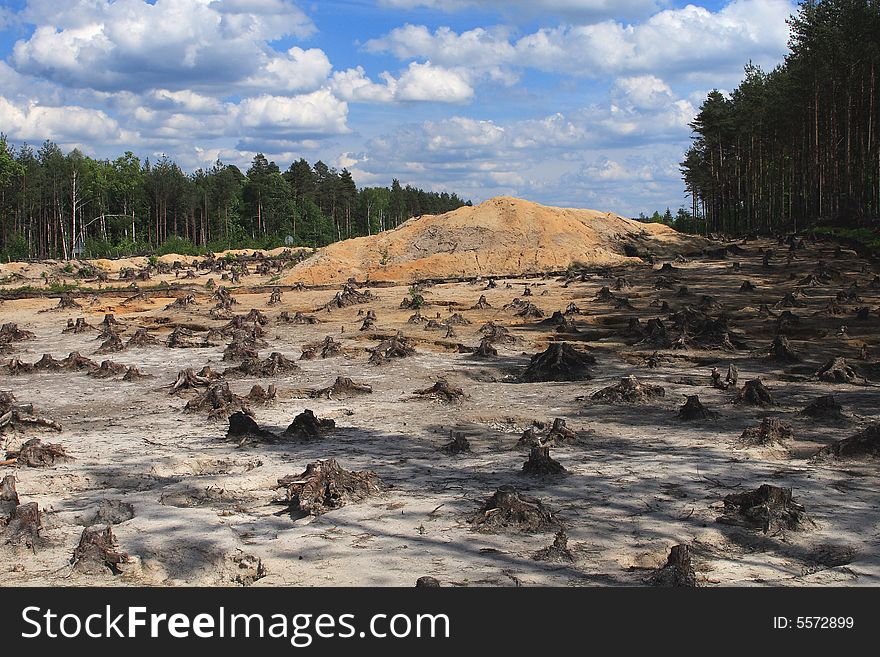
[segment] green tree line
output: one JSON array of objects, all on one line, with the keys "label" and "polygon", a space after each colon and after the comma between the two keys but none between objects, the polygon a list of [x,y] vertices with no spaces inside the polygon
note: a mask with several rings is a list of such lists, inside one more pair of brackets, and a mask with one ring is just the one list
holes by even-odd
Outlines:
[{"label": "green tree line", "polygon": [[415,215],[444,213],[470,203],[453,194],[424,191],[394,180],[390,187],[358,187],[347,169],[339,171],[320,161],[312,164],[301,158],[284,170],[261,154],[256,155],[246,172],[218,160],[211,168],[185,173],[170,157],[142,161],[130,152],[110,161],[91,158],[74,149],[65,154],[58,145],[48,140],[37,150],[26,144],[14,147],[0,134],[0,259],[11,260],[41,258],[101,257],[170,252],[192,253],[230,248],[270,248],[287,244],[319,247],[341,239],[372,234],[395,227]]},{"label": "green tree line", "polygon": [[681,167],[686,190],[692,199],[691,213],[704,230],[734,233],[800,228],[819,219],[846,226],[865,227],[880,215],[880,100],[877,92],[880,69],[880,2],[876,0],[812,0],[801,3],[788,22],[790,30],[789,51],[783,63],[768,73],[749,63],[742,83],[727,97],[715,89],[708,94],[691,126],[695,135]]}]

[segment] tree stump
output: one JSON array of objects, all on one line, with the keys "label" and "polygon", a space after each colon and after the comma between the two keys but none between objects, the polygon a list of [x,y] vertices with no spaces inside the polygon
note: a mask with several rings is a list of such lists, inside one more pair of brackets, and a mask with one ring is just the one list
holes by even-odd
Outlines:
[{"label": "tree stump", "polygon": [[66,358],[61,361],[63,368],[72,371],[78,371],[95,372],[99,367],[99,365],[90,359],[81,355],[79,352],[70,352]]},{"label": "tree stump", "polygon": [[492,339],[485,335],[481,340],[480,345],[473,352],[473,356],[480,358],[493,358],[498,356],[498,351],[492,344]]},{"label": "tree stump", "polygon": [[112,332],[95,352],[95,354],[104,354],[117,352],[124,349],[124,345],[118,334]]},{"label": "tree stump", "polygon": [[310,409],[306,409],[294,418],[292,422],[287,428],[284,433],[289,436],[296,438],[308,440],[320,438],[335,429],[335,422],[331,419],[318,419]]},{"label": "tree stump", "polygon": [[591,399],[606,403],[644,403],[654,401],[665,396],[665,389],[661,386],[643,384],[634,376],[630,375],[621,379],[619,383],[602,389],[592,394]]},{"label": "tree stump", "polygon": [[849,366],[845,359],[841,357],[836,357],[826,362],[813,376],[824,382],[835,383],[862,384],[867,383],[865,379],[857,375],[853,368]]},{"label": "tree stump", "polygon": [[575,561],[574,556],[568,547],[568,538],[564,529],[560,529],[556,534],[552,545],[546,548],[541,549],[532,555],[533,560],[555,563],[571,563]]},{"label": "tree stump", "polygon": [[277,398],[277,389],[275,384],[270,384],[267,390],[258,384],[254,384],[249,392],[244,398],[250,402],[260,404],[264,404]]},{"label": "tree stump", "polygon": [[99,575],[109,572],[115,575],[122,574],[119,565],[128,562],[128,554],[117,551],[117,542],[110,526],[102,527],[94,526],[84,528],[78,545],[75,549],[71,561],[74,570],[82,574]]},{"label": "tree stump", "polygon": [[341,399],[352,395],[371,394],[373,391],[372,387],[366,384],[355,383],[352,379],[348,377],[338,376],[333,384],[326,388],[315,390],[310,393],[311,397],[316,398],[323,397],[329,399]]},{"label": "tree stump", "polygon": [[740,442],[745,445],[766,446],[782,445],[793,438],[793,432],[791,426],[778,419],[772,418],[763,418],[760,425],[746,428],[742,433],[740,437]]},{"label": "tree stump", "polygon": [[798,362],[801,360],[799,355],[794,351],[786,337],[778,333],[774,338],[768,353],[763,359],[768,362],[791,363]]},{"label": "tree stump", "polygon": [[287,489],[285,500],[290,511],[307,515],[317,516],[354,502],[359,502],[368,497],[380,493],[384,487],[377,475],[370,471],[348,471],[339,466],[335,458],[310,462],[302,474],[287,476],[278,480],[279,487]]},{"label": "tree stump", "polygon": [[745,405],[765,407],[776,405],[772,395],[760,379],[748,380],[739,392],[735,403],[739,405]]},{"label": "tree stump", "polygon": [[282,303],[282,294],[280,288],[275,287],[273,290],[268,301],[268,305],[273,306]]},{"label": "tree stump", "polygon": [[4,523],[6,519],[13,515],[16,508],[20,502],[16,489],[16,478],[12,475],[5,475],[0,484],[0,523]]},{"label": "tree stump", "polygon": [[38,438],[33,438],[23,443],[21,447],[17,452],[11,451],[7,453],[6,458],[10,459],[14,458],[17,459],[18,464],[30,467],[52,467],[58,462],[64,462],[72,459],[61,444],[56,444],[44,443]]},{"label": "tree stump", "polygon": [[391,358],[404,358],[415,354],[416,352],[409,339],[405,338],[399,331],[395,336],[382,342],[371,350],[371,357],[369,362],[372,364],[380,364]]},{"label": "tree stump", "polygon": [[819,455],[830,455],[842,458],[852,458],[866,456],[876,457],[880,456],[880,423],[873,423],[861,431],[849,437],[837,441],[819,450]]},{"label": "tree stump", "polygon": [[668,348],[672,345],[672,341],[669,336],[665,324],[658,318],[652,318],[647,321],[644,330],[644,338],[640,344],[651,346],[662,349]]},{"label": "tree stump", "polygon": [[679,410],[678,417],[682,420],[686,421],[705,420],[715,419],[719,417],[719,413],[706,409],[700,401],[697,395],[687,396],[686,402]]},{"label": "tree stump", "polygon": [[176,392],[180,390],[202,387],[208,387],[214,382],[215,378],[200,376],[196,374],[192,368],[188,368],[179,372],[175,381],[172,385],[172,393]]},{"label": "tree stump", "polygon": [[163,310],[180,310],[185,309],[191,305],[197,305],[196,297],[192,293],[179,298],[165,306]]},{"label": "tree stump", "polygon": [[260,441],[274,441],[278,438],[275,434],[267,430],[262,429],[251,416],[241,411],[238,411],[229,416],[229,426],[226,436],[229,439],[237,440],[240,445],[253,440]]},{"label": "tree stump", "polygon": [[341,292],[338,292],[333,299],[324,306],[327,310],[335,308],[339,309],[359,304],[370,303],[376,299],[369,291],[360,292],[349,284],[344,284]]},{"label": "tree stump", "polygon": [[50,371],[59,371],[64,369],[64,363],[61,361],[56,359],[49,354],[43,354],[41,358],[33,364],[33,370]]},{"label": "tree stump", "polygon": [[75,323],[73,319],[68,319],[66,328],[61,333],[72,333],[76,334],[83,333],[90,330],[98,330],[97,328],[87,323],[84,318],[77,318]]},{"label": "tree stump", "polygon": [[530,533],[559,529],[561,524],[549,510],[538,500],[519,493],[513,486],[500,486],[496,491],[469,520],[476,530],[483,532],[495,532],[516,531]]},{"label": "tree stump", "polygon": [[421,396],[428,396],[439,401],[447,403],[455,403],[460,401],[464,397],[464,393],[462,389],[451,386],[445,379],[439,379],[434,385],[428,388],[416,391],[415,394]]},{"label": "tree stump", "polygon": [[825,395],[817,398],[800,411],[800,414],[817,419],[832,420],[845,420],[846,418],[843,413],[843,409],[842,405],[838,403],[833,395]]},{"label": "tree stump", "polygon": [[415,586],[416,588],[435,587],[441,587],[440,581],[435,578],[430,576],[422,576],[417,579]]},{"label": "tree stump", "polygon": [[596,362],[595,358],[591,355],[577,351],[567,342],[555,342],[550,344],[546,350],[532,356],[530,364],[520,376],[518,381],[530,383],[553,381],[572,381],[587,380],[593,378],[590,369]]},{"label": "tree stump", "polygon": [[475,305],[470,308],[473,310],[482,310],[492,308],[491,304],[487,300],[485,295],[481,295],[478,301]]},{"label": "tree stump", "polygon": [[457,432],[450,432],[450,436],[451,440],[440,448],[443,452],[452,455],[471,452],[471,447],[469,442],[463,433]]},{"label": "tree stump", "polygon": [[687,545],[679,544],[671,548],[665,565],[654,572],[648,580],[652,586],[667,587],[697,587],[696,575],[692,565],[691,555]]},{"label": "tree stump", "polygon": [[765,534],[798,529],[808,521],[803,506],[795,502],[792,497],[792,489],[765,484],[752,491],[727,495],[724,499],[724,511],[722,516],[717,519],[720,523],[751,526],[760,528]]},{"label": "tree stump", "polygon": [[756,291],[756,286],[750,281],[746,280],[740,285],[739,291],[743,293],[752,293]]},{"label": "tree stump", "polygon": [[244,400],[232,392],[227,382],[212,384],[202,393],[187,402],[184,409],[187,412],[208,412],[208,419],[218,419],[222,417],[226,417],[237,410],[249,414],[250,410]]},{"label": "tree stump", "polygon": [[126,349],[136,347],[154,346],[159,344],[159,341],[154,337],[149,334],[145,328],[138,328],[128,341],[125,346]]},{"label": "tree stump", "polygon": [[551,457],[549,453],[549,446],[545,445],[539,445],[531,448],[528,459],[524,464],[522,468],[522,473],[527,475],[536,476],[558,475],[566,473],[566,469],[558,462]]},{"label": "tree stump", "polygon": [[24,547],[34,552],[45,544],[39,532],[42,528],[40,511],[36,501],[16,506],[4,529],[0,533],[0,546]]}]

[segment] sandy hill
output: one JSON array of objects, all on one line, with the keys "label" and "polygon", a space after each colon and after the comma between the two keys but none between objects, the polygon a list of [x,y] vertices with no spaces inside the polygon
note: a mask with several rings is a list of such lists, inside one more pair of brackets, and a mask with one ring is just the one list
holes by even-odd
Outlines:
[{"label": "sandy hill", "polygon": [[351,276],[360,281],[391,281],[407,283],[421,279],[484,276],[510,276],[565,270],[572,262],[587,265],[615,265],[637,260],[625,254],[625,247],[630,244],[640,253],[650,252],[662,257],[700,249],[707,244],[705,240],[682,234],[667,226],[637,222],[615,214],[591,210],[550,207],[511,197],[497,197],[473,207],[463,207],[443,215],[426,215],[408,220],[397,228],[374,236],[350,239],[330,245],[292,269],[282,283],[291,284],[299,280],[308,285],[346,282]]}]

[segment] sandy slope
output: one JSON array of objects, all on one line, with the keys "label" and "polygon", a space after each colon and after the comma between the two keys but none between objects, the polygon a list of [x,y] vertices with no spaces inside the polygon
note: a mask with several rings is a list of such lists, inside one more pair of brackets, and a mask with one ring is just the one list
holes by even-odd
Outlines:
[{"label": "sandy slope", "polygon": [[519,275],[563,270],[571,264],[616,265],[636,260],[625,255],[624,246],[631,243],[641,254],[646,251],[665,256],[700,249],[703,240],[680,234],[664,225],[640,223],[609,212],[549,207],[510,197],[498,197],[473,207],[464,207],[442,215],[427,215],[411,219],[395,229],[374,236],[352,239],[330,245],[292,270],[284,282],[303,281],[306,285],[345,281],[352,276],[359,280],[409,282],[427,278],[451,278],[481,275]]}]

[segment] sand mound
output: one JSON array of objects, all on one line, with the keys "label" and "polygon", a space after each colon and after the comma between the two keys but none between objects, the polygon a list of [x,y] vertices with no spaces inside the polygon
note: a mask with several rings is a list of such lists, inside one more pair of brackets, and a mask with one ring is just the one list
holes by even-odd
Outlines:
[{"label": "sand mound", "polygon": [[344,282],[351,276],[359,280],[409,282],[429,278],[461,278],[482,275],[509,276],[565,270],[570,264],[605,266],[623,264],[636,259],[625,254],[650,252],[661,257],[704,248],[707,241],[682,234],[664,225],[642,223],[613,214],[589,210],[556,208],[508,197],[498,197],[473,207],[466,206],[442,215],[427,215],[411,219],[395,229],[373,236],[352,239],[330,245],[291,270],[283,284],[301,281],[308,285]]}]

